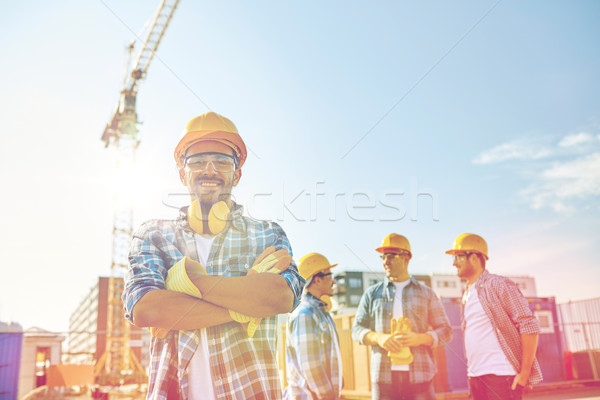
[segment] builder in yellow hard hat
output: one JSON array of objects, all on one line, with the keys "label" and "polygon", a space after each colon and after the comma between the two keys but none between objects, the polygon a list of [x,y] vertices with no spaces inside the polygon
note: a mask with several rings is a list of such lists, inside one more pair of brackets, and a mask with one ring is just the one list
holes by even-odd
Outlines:
[{"label": "builder in yellow hard hat", "polygon": [[362,296],[352,329],[352,338],[360,343],[371,346],[372,399],[435,399],[432,380],[436,372],[436,367],[431,348],[449,342],[452,338],[452,330],[445,312],[439,299],[432,289],[418,282],[408,272],[408,265],[412,255],[410,244],[407,238],[394,232],[384,237],[382,244],[376,250],[380,255],[386,274],[384,281],[369,287]]},{"label": "builder in yellow hard hat", "polygon": [[535,357],[540,329],[538,321],[530,309],[526,300],[514,282],[505,277],[489,273],[485,263],[489,259],[487,242],[480,236],[469,232],[457,236],[452,249],[445,251],[454,257],[453,265],[457,268],[457,275],[468,282],[463,297],[463,330],[470,391],[473,399],[522,399],[522,387],[532,385],[541,381],[541,372]]},{"label": "builder in yellow hard hat", "polygon": [[299,272],[306,281],[306,285],[300,304],[289,317],[287,325],[286,344],[286,365],[288,386],[285,391],[284,398],[289,399],[337,399],[341,396],[342,382],[342,368],[340,351],[337,333],[334,322],[327,310],[327,304],[324,298],[332,295],[334,282],[331,269],[338,264],[331,265],[325,256],[318,253],[310,253],[300,259],[298,267]]},{"label": "builder in yellow hard hat", "polygon": [[154,338],[152,342],[148,397],[155,399],[178,398],[200,399],[233,398],[281,398],[281,389],[275,356],[276,352],[277,314],[290,312],[298,302],[305,283],[291,259],[291,248],[284,232],[276,223],[251,219],[242,215],[242,207],[232,200],[231,191],[241,179],[241,169],[246,159],[246,147],[233,122],[218,114],[210,112],[194,118],[186,125],[183,136],[174,150],[180,178],[190,194],[190,206],[182,209],[176,220],[153,220],[143,224],[133,238],[129,257],[130,267],[125,279],[123,295],[126,317],[135,325],[149,327]]}]

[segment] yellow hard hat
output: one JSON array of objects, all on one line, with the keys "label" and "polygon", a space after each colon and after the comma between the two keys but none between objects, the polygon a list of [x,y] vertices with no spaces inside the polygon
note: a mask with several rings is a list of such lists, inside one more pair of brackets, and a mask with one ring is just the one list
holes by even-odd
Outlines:
[{"label": "yellow hard hat", "polygon": [[446,254],[456,255],[468,252],[473,253],[477,253],[482,254],[487,261],[489,259],[488,254],[488,249],[486,241],[480,236],[475,234],[469,233],[463,233],[455,239],[453,248],[446,251]]},{"label": "yellow hard hat", "polygon": [[174,153],[175,159],[179,168],[183,168],[183,158],[187,150],[193,145],[202,141],[208,141],[219,142],[228,146],[233,149],[238,158],[239,162],[238,168],[244,164],[247,156],[247,150],[245,144],[232,121],[225,117],[213,112],[208,112],[192,119],[188,122],[184,130],[184,135],[176,147]]},{"label": "yellow hard hat", "polygon": [[298,266],[298,271],[302,277],[306,280],[307,284],[308,285],[314,275],[324,270],[332,268],[338,265],[337,264],[331,265],[325,256],[318,253],[310,253],[300,258]]},{"label": "yellow hard hat", "polygon": [[408,252],[409,256],[413,257],[412,256],[410,244],[407,238],[401,235],[395,233],[391,233],[383,239],[381,247],[376,248],[376,251],[380,253],[395,253]]}]

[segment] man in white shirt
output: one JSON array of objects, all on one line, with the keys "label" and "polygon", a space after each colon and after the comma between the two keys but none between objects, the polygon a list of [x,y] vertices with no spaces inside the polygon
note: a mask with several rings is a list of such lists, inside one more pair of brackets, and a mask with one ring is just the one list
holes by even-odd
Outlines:
[{"label": "man in white shirt", "polygon": [[514,282],[507,278],[489,273],[485,268],[488,253],[487,244],[483,238],[478,235],[466,233],[456,238],[453,248],[445,252],[454,256],[454,265],[457,269],[457,275],[467,281],[467,288],[463,297],[463,321],[462,326],[468,365],[469,384],[472,398],[476,400],[498,399],[503,400],[520,400],[522,396],[522,388],[541,381],[541,373],[535,356],[540,328],[537,320],[530,309],[526,300]]}]

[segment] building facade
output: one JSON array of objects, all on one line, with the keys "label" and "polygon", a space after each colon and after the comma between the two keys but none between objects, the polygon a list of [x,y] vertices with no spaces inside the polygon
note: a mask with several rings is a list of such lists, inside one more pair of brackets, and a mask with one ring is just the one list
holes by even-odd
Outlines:
[{"label": "building facade", "polygon": [[[67,351],[64,356],[65,363],[74,364],[95,364],[106,351],[107,336],[106,332],[108,324],[109,277],[99,277],[97,282],[82,300],[70,317]],[[150,336],[147,330],[133,326],[129,326],[129,322],[124,317],[122,313],[115,315],[114,327],[123,332],[128,329],[130,338],[129,343],[133,353],[143,366],[148,365],[148,352]],[[116,281],[115,288],[122,292],[123,278],[114,278]]]},{"label": "building facade", "polygon": [[61,364],[61,347],[65,337],[62,335],[47,331],[36,327],[32,327],[24,331],[19,373],[19,379],[18,398],[22,398],[30,392],[35,389],[46,384],[49,369],[51,365]]}]

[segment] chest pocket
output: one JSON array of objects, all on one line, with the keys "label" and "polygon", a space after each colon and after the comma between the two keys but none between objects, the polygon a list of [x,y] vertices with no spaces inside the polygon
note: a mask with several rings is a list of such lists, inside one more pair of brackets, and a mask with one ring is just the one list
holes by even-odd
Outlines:
[{"label": "chest pocket", "polygon": [[253,262],[256,257],[243,255],[245,256],[239,256],[231,257],[227,260],[224,272],[224,276],[245,276],[251,267]]}]

